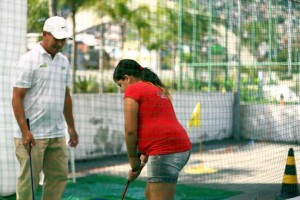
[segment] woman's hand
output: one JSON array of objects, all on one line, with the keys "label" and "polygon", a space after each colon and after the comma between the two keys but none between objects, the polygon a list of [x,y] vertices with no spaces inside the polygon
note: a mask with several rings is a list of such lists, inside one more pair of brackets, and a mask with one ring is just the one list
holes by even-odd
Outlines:
[{"label": "woman's hand", "polygon": [[137,180],[137,178],[140,174],[142,170],[146,164],[147,163],[141,162],[138,168],[133,169],[129,170],[128,176],[128,180],[131,182],[133,182],[136,178]]},{"label": "woman's hand", "polygon": [[129,170],[128,175],[128,179],[131,183],[132,182],[137,179],[138,176],[140,175],[142,168],[138,169],[140,170],[134,171],[131,169]]}]

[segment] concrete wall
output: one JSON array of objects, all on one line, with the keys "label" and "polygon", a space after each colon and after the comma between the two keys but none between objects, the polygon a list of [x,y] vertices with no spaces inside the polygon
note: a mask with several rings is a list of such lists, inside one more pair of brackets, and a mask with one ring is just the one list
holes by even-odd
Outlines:
[{"label": "concrete wall", "polygon": [[300,105],[262,105],[256,105],[241,105],[241,125],[242,133],[244,137],[253,139],[257,140],[270,141],[300,142]]},{"label": "concrete wall", "polygon": [[[75,152],[76,159],[87,159],[105,155],[111,155],[125,153],[126,151],[123,135],[124,126],[123,119],[123,94],[79,94],[73,96],[74,106],[74,114],[77,130],[80,136],[80,143]],[[209,93],[191,94],[186,93],[182,94],[173,94],[173,103],[177,117],[181,123],[187,130],[193,144],[199,142],[200,134],[203,141],[220,140],[231,136],[232,122],[232,115],[233,95],[230,93]],[[201,103],[201,126],[199,129],[198,127],[188,130],[186,125],[197,102]]]},{"label": "concrete wall", "polygon": [[[123,120],[123,94],[79,94],[73,96],[74,104],[74,112],[76,125],[80,138],[80,143],[75,153],[76,159],[87,159],[107,155],[113,155],[127,152],[126,151],[123,134],[124,127]],[[201,93],[197,94],[187,93],[173,94],[173,103],[176,113],[178,119],[187,131],[193,144],[199,143],[199,141],[214,141],[232,137],[233,111],[233,94],[229,93]],[[299,105],[264,105],[254,104],[252,105],[241,105],[241,130],[242,137],[251,139],[267,141],[300,142],[300,109]],[[187,124],[197,102],[201,103],[201,111],[200,115],[201,123],[201,127],[197,127],[187,128]]]}]

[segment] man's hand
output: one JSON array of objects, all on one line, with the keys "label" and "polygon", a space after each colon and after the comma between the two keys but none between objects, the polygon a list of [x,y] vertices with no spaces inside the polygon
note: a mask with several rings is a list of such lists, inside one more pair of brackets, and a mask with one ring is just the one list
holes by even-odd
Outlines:
[{"label": "man's hand", "polygon": [[68,142],[68,144],[70,147],[74,147],[75,148],[78,144],[78,135],[75,129],[73,128],[69,128],[68,130],[70,138]]},{"label": "man's hand", "polygon": [[22,134],[22,142],[24,146],[28,153],[30,152],[30,149],[31,147],[36,145],[35,139],[34,138],[31,132],[29,131],[28,131],[24,134]]}]

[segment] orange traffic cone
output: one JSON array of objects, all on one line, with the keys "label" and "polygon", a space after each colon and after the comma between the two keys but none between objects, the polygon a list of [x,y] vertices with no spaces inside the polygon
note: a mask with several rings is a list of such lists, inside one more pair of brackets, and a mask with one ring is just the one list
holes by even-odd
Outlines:
[{"label": "orange traffic cone", "polygon": [[286,162],[285,173],[284,171],[283,181],[281,189],[281,192],[278,194],[277,199],[286,199],[295,197],[299,196],[299,191],[298,187],[297,178],[296,168],[294,154],[293,148],[290,148],[288,153],[288,157]]}]

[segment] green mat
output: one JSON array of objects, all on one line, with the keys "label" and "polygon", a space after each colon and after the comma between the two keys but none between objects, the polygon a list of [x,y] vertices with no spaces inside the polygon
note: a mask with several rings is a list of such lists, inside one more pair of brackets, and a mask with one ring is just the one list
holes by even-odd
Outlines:
[{"label": "green mat", "polygon": [[[70,180],[69,181],[63,196],[62,200],[120,200],[126,185],[127,180],[125,178],[113,176],[101,175],[92,175],[86,177],[78,178],[75,184]],[[176,193],[175,200],[223,200],[236,195],[241,194],[241,192],[224,190],[213,189],[203,188],[186,185],[177,184],[176,189]],[[128,200],[144,200],[144,191],[146,182],[141,180],[137,180],[130,184],[127,191],[125,199]],[[41,188],[39,187],[37,194],[37,200],[41,200]],[[15,200],[16,196],[12,196],[4,198],[7,200]]]}]

